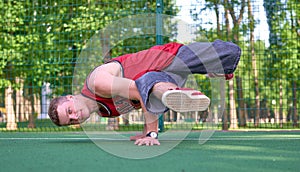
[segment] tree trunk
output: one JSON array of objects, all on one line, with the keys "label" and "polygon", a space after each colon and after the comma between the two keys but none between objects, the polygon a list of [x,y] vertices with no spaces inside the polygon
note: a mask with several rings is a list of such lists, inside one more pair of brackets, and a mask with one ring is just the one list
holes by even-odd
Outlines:
[{"label": "tree trunk", "polygon": [[297,85],[296,81],[293,81],[293,126],[295,127],[299,127],[298,122],[298,117],[297,113],[298,115],[297,108],[297,94],[296,96],[297,89]]},{"label": "tree trunk", "polygon": [[35,114],[35,111],[34,100],[33,87],[31,82],[29,85],[29,97],[30,95],[29,101],[30,99],[31,112],[29,114],[29,122],[27,127],[30,128],[35,128],[35,124],[34,122],[35,116],[34,118]]},{"label": "tree trunk", "polygon": [[251,55],[253,74],[254,79],[255,95],[255,124],[256,128],[259,124],[260,112],[260,95],[259,91],[258,74],[257,65],[255,52],[254,45],[254,27],[255,23],[254,22],[254,18],[252,13],[252,9],[251,2],[252,1],[248,0],[248,13],[250,32],[250,45]]},{"label": "tree trunk", "polygon": [[[222,116],[223,125],[222,126],[222,130],[228,130],[228,115],[226,109],[226,83],[225,85],[226,81],[224,79],[220,79],[220,107],[219,112],[223,114],[219,114]],[[217,120],[216,122],[218,122]],[[225,89],[222,89],[223,88]]]},{"label": "tree trunk", "polygon": [[17,128],[16,118],[15,115],[13,105],[13,100],[12,93],[13,95],[13,90],[11,86],[10,86],[6,89],[5,90],[5,104],[7,119],[6,129],[9,130],[16,130]]},{"label": "tree trunk", "polygon": [[220,39],[222,37],[221,33],[222,35],[221,28],[220,19],[219,6],[218,8],[219,2],[218,1],[214,1],[213,3],[214,5],[214,9],[216,16],[217,31],[217,34]]},{"label": "tree trunk", "polygon": [[16,79],[16,83],[20,84],[20,89],[18,90],[16,90],[16,114],[18,118],[19,122],[25,121],[24,105],[25,101],[24,103],[23,91],[24,87],[23,89],[23,80],[17,77]]},{"label": "tree trunk", "polygon": [[229,20],[229,13],[227,8],[226,7],[227,2],[228,4],[227,0],[224,0],[225,15],[225,20],[226,32],[227,30],[226,34],[227,34],[226,37],[228,41],[230,34],[231,36],[231,30]]},{"label": "tree trunk", "polygon": [[[231,33],[230,25],[229,20],[229,16],[228,9],[226,7],[227,2],[228,4],[227,0],[224,0],[225,16],[225,24],[227,32],[227,35],[226,36],[228,40],[229,36]],[[223,130],[228,130],[228,116],[226,108],[226,104],[225,102],[224,108],[224,112],[222,120],[223,121],[222,124],[223,124],[222,127]],[[231,103],[229,108],[230,110],[231,108]]]},{"label": "tree trunk", "polygon": [[[227,0],[224,0],[225,16],[225,20],[227,31],[229,36],[233,36],[233,42],[236,43],[239,41],[239,27],[242,20],[245,6],[245,0],[242,0],[240,4],[242,6],[241,7],[238,14],[237,12],[236,14],[235,9],[234,7],[236,2]],[[234,85],[233,80],[230,80],[229,83],[229,92],[230,92],[229,96],[230,102],[230,108],[231,126],[233,128],[237,128],[237,121],[236,108],[234,96]],[[233,24],[233,35],[229,35],[231,30],[229,26],[229,13],[231,17]]]},{"label": "tree trunk", "polygon": [[228,115],[226,107],[226,105],[225,103],[224,110],[222,121],[223,121],[222,124],[222,130],[226,130],[224,131],[228,130]]},{"label": "tree trunk", "polygon": [[243,96],[243,95],[242,78],[241,78],[237,76],[235,77],[236,79],[237,90],[238,96],[238,103],[239,125],[240,127],[244,127],[247,126],[247,122],[246,124],[247,118],[245,112],[246,109]]},{"label": "tree trunk", "polygon": [[282,80],[280,77],[279,92],[279,124],[281,129],[283,126],[283,91],[282,86],[283,88],[282,84]]},{"label": "tree trunk", "polygon": [[238,128],[237,121],[236,107],[234,95],[234,84],[233,80],[230,80],[229,83],[229,93],[230,109],[230,128],[234,129]]},{"label": "tree trunk", "polygon": [[20,122],[24,121],[24,115],[23,115],[24,113],[22,111],[23,105],[21,91],[23,90],[16,90],[16,115],[18,119],[19,123]]}]

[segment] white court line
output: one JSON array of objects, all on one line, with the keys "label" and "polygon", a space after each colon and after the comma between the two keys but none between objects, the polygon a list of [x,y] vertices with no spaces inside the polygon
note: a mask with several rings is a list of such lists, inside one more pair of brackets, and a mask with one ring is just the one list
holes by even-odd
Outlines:
[{"label": "white court line", "polygon": [[[287,140],[300,140],[300,137],[296,137],[280,138],[276,137],[258,138],[253,137],[251,138],[247,138],[239,137],[241,138],[235,137],[227,137],[225,138],[210,138],[208,139],[186,138],[182,140],[183,139],[171,138],[162,138],[158,140],[163,141],[181,141],[179,140],[186,141],[252,141],[261,140],[261,141],[276,140],[280,141]],[[0,138],[0,140],[90,140],[99,141],[97,140],[106,141],[129,141],[129,138],[49,138],[45,137],[41,138],[23,138],[19,137],[21,138]]]}]

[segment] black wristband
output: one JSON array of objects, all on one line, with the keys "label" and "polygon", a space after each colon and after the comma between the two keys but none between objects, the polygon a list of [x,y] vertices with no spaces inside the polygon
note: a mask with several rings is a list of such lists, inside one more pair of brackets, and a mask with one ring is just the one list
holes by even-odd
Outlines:
[{"label": "black wristband", "polygon": [[146,137],[150,137],[156,139],[158,138],[158,133],[154,131],[150,131],[152,132],[147,133]]}]

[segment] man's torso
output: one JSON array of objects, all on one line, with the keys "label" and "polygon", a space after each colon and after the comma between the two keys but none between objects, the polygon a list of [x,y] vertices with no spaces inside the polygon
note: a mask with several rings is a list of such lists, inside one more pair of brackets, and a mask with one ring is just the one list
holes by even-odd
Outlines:
[{"label": "man's torso", "polygon": [[[105,65],[112,65],[113,62],[115,62],[111,72],[115,76],[122,77],[130,79],[135,80],[142,76],[144,74],[151,71],[160,71],[169,66],[172,62],[182,44],[176,43],[168,43],[168,44],[157,46],[151,47],[150,49],[141,51],[136,53],[123,55],[113,59]],[[112,98],[107,98],[101,97],[93,93],[93,92],[88,86],[86,81],[82,90],[82,94],[86,97],[90,98],[98,102],[99,109],[101,116],[106,117],[115,117],[120,115],[125,114],[135,109],[141,108],[140,102],[134,102],[125,98],[119,96],[115,96]]]}]

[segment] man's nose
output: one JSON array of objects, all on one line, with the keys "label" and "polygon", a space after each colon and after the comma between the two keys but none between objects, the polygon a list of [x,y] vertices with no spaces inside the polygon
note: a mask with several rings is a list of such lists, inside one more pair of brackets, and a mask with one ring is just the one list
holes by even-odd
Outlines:
[{"label": "man's nose", "polygon": [[73,113],[69,115],[69,118],[72,119],[78,119],[78,117],[77,113]]}]

